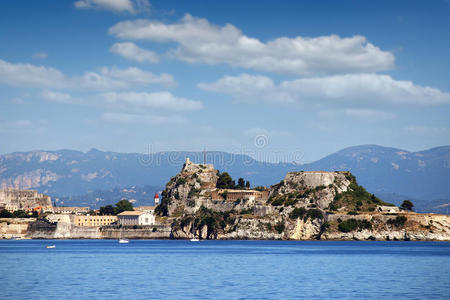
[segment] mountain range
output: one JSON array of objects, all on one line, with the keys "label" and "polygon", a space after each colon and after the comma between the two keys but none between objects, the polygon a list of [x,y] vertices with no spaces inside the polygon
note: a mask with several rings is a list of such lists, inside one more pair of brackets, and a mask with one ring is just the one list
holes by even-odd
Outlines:
[{"label": "mountain range", "polygon": [[[127,188],[134,192],[141,190],[146,190],[140,197],[141,201],[153,191],[161,190],[168,180],[178,172],[188,156],[194,162],[211,163],[222,172],[226,171],[235,179],[241,177],[250,181],[252,186],[274,184],[280,181],[288,171],[313,170],[334,171],[349,170],[355,175],[359,183],[372,193],[388,201],[398,204],[404,199],[415,200],[417,211],[446,212],[450,198],[450,145],[417,152],[410,152],[405,150],[374,145],[361,145],[347,148],[327,156],[317,161],[305,164],[285,163],[273,163],[258,161],[246,155],[223,152],[189,152],[177,151],[148,154],[105,152],[93,149],[85,153],[72,150],[18,152],[0,155],[0,184],[2,188],[11,187],[27,189],[32,188],[55,197],[62,197],[66,199],[82,199],[91,198],[102,199],[101,194],[109,194],[108,199],[114,198],[112,191],[122,191]],[[145,189],[129,189],[131,187],[145,187]],[[71,200],[76,204],[78,200]]]}]

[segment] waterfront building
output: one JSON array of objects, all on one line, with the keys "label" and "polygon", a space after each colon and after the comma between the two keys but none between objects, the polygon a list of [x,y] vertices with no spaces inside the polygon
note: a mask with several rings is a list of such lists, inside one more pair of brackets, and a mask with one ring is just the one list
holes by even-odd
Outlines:
[{"label": "waterfront building", "polygon": [[119,217],[111,215],[97,216],[88,216],[76,215],[74,216],[73,217],[73,224],[78,226],[89,227],[95,227],[106,226],[111,224],[115,222],[117,222],[118,218]]},{"label": "waterfront building", "polygon": [[155,219],[154,215],[148,212],[142,211],[125,211],[117,215],[120,224],[123,225],[154,225],[155,223]]},{"label": "waterfront building", "polygon": [[54,213],[65,214],[77,214],[77,215],[89,213],[90,209],[89,207],[53,207],[53,211]]},{"label": "waterfront building", "polygon": [[140,206],[133,208],[138,211],[147,212],[153,214],[156,206]]}]

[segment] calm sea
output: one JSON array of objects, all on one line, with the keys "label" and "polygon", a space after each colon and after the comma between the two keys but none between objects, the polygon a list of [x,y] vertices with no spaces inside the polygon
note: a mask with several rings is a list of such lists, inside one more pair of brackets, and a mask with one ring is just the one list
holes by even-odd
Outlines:
[{"label": "calm sea", "polygon": [[[1,240],[0,245],[0,299],[208,299],[315,299],[322,298],[353,299],[450,299],[450,243],[441,242],[364,242],[256,241],[132,241],[128,244],[120,244],[115,240],[87,240],[53,241],[37,240],[5,241]],[[45,245],[56,245],[55,249],[46,249]]]}]

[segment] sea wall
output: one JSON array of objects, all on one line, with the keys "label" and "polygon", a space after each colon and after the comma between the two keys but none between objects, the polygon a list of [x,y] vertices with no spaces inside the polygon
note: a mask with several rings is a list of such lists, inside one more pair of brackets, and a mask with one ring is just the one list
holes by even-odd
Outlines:
[{"label": "sea wall", "polygon": [[28,238],[37,239],[97,239],[101,238],[100,231],[98,227],[83,227],[77,226],[64,222],[53,223],[43,220],[38,220],[35,222],[30,224],[28,228],[27,235]]},{"label": "sea wall", "polygon": [[167,239],[171,238],[171,227],[166,225],[152,225],[148,226],[136,226],[136,228],[132,226],[125,226],[121,227],[113,226],[106,226],[100,228],[100,238],[105,239],[118,239],[122,238],[131,239]]},{"label": "sea wall", "polygon": [[30,223],[37,221],[35,218],[0,218],[0,239],[20,238],[24,238],[26,236],[28,227]]}]

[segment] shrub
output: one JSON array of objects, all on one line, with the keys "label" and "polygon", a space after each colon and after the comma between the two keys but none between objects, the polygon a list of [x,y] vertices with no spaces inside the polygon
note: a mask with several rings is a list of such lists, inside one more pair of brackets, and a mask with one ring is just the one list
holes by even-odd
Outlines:
[{"label": "shrub", "polygon": [[240,213],[241,214],[251,214],[253,213],[253,209],[252,208],[248,208],[246,209],[242,209]]},{"label": "shrub", "polygon": [[358,215],[358,212],[354,211],[350,211],[346,214],[349,215]]},{"label": "shrub", "polygon": [[280,221],[280,222],[277,223],[274,227],[274,228],[280,235],[285,229],[285,225],[284,223]]},{"label": "shrub", "polygon": [[181,177],[181,178],[178,179],[176,183],[178,184],[176,185],[184,185],[186,183],[186,179]]},{"label": "shrub", "polygon": [[406,223],[407,219],[405,216],[398,216],[394,219],[389,219],[387,222],[388,224],[393,225],[397,227],[401,227],[402,226]]},{"label": "shrub", "polygon": [[409,200],[404,200],[400,207],[403,209],[411,211],[412,210],[414,206],[413,203]]},{"label": "shrub", "polygon": [[362,220],[358,222],[358,227],[361,229],[370,229],[372,228],[372,224],[368,221],[366,220]]},{"label": "shrub", "polygon": [[358,227],[358,223],[356,219],[347,219],[349,220],[342,221],[338,226],[339,231],[346,233],[349,232],[356,230]]},{"label": "shrub", "polygon": [[238,199],[234,201],[234,205],[239,205],[241,201],[241,199]]},{"label": "shrub", "polygon": [[276,198],[272,201],[271,205],[274,206],[279,206],[283,205],[284,201],[284,198],[282,197],[278,197],[280,198]]},{"label": "shrub", "polygon": [[191,189],[188,194],[188,198],[191,198],[198,195],[199,194],[201,190],[196,188],[191,188]]},{"label": "shrub", "polygon": [[0,211],[0,218],[12,218],[13,216],[13,214],[8,211],[3,209],[3,210]]},{"label": "shrub", "polygon": [[289,198],[284,202],[285,207],[286,206],[291,206],[295,205],[298,201],[297,199]]},{"label": "shrub", "polygon": [[311,220],[318,219],[323,219],[323,215],[321,211],[318,209],[311,209],[309,210],[308,210],[305,217],[306,219],[310,218]]},{"label": "shrub", "polygon": [[372,227],[372,223],[366,220],[357,220],[352,218],[341,222],[338,226],[339,231],[346,233],[349,232],[353,231],[357,229],[361,230],[366,229],[371,229]]},{"label": "shrub", "polygon": [[292,219],[303,218],[306,213],[306,209],[302,207],[298,208],[294,208],[294,210],[289,214],[289,218]]}]

